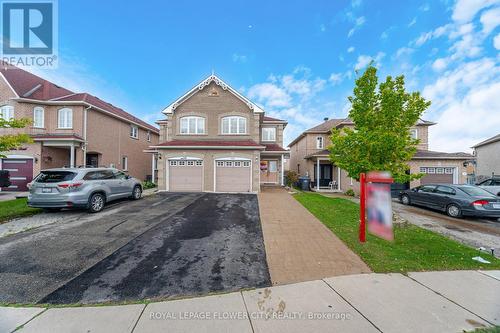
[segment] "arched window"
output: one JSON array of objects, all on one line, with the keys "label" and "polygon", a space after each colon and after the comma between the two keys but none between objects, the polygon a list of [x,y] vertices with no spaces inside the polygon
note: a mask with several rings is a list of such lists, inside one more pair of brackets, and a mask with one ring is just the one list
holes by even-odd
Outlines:
[{"label": "arched window", "polygon": [[14,118],[14,110],[13,106],[7,105],[0,107],[0,118],[2,118],[7,121],[8,121]]},{"label": "arched window", "polygon": [[245,117],[237,116],[228,116],[222,118],[222,122],[221,126],[222,130],[221,133],[224,134],[246,134],[247,132],[247,120]]},{"label": "arched window", "polygon": [[44,128],[44,108],[38,106],[33,109],[33,127],[38,128]]},{"label": "arched window", "polygon": [[71,129],[73,126],[73,121],[72,123],[73,118],[73,114],[72,109],[68,108],[63,108],[59,110],[58,111],[58,128],[63,129]]},{"label": "arched window", "polygon": [[196,116],[188,116],[180,118],[180,134],[205,134],[205,118]]}]

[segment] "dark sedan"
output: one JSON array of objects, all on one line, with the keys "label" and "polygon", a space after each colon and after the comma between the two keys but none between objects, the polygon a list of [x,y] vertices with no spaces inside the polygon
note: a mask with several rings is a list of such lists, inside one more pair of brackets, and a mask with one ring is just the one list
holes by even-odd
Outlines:
[{"label": "dark sedan", "polygon": [[500,199],[491,193],[481,188],[471,185],[432,184],[427,184],[411,189],[400,192],[399,197],[400,201],[406,205],[412,204],[440,210],[447,213],[450,217],[472,216],[485,217],[500,217]]}]

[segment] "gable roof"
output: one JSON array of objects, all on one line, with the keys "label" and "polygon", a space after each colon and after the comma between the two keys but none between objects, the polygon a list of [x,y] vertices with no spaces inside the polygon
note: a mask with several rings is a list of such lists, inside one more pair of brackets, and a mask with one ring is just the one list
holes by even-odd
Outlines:
[{"label": "gable roof", "polygon": [[479,143],[471,147],[474,148],[475,148],[492,143],[499,141],[500,141],[500,134],[498,134],[494,136]]},{"label": "gable roof", "polygon": [[173,113],[176,108],[188,99],[198,91],[200,91],[209,84],[213,82],[219,86],[224,90],[226,90],[230,92],[239,99],[246,104],[249,108],[255,112],[259,113],[263,113],[265,111],[260,107],[254,103],[234,89],[214,74],[213,74],[208,77],[196,85],[186,93],[165,108],[163,109],[162,113],[167,114]]},{"label": "gable roof", "polygon": [[120,108],[115,106],[87,93],[76,93],[53,83],[38,76],[22,69],[4,62],[0,62],[0,72],[17,95],[19,100],[27,99],[31,101],[39,101],[49,105],[61,104],[61,102],[73,102],[79,104],[83,104],[101,110],[119,118],[124,119],[156,133],[160,132],[157,128],[136,117]]},{"label": "gable roof", "polygon": [[[327,119],[322,123],[313,127],[308,129],[302,133],[289,144],[288,147],[292,146],[294,144],[298,141],[308,133],[319,133],[317,134],[323,133],[325,134],[330,132],[332,128],[337,128],[342,125],[354,125],[354,123],[348,116],[347,118]],[[417,125],[424,126],[431,126],[437,124],[430,121],[424,120],[419,118]]]},{"label": "gable roof", "polygon": [[433,151],[429,150],[417,150],[417,151],[413,157],[415,159],[466,159],[470,159],[474,158],[474,156],[468,153],[460,152],[450,153]]}]

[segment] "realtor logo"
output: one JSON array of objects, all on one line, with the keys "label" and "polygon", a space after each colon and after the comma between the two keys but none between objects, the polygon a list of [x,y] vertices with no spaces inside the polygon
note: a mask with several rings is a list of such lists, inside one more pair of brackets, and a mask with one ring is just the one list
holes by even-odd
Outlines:
[{"label": "realtor logo", "polygon": [[6,0],[1,2],[1,16],[2,20],[1,29],[2,45],[1,49],[2,53],[2,60],[16,66],[30,66],[49,67],[54,68],[57,58],[57,1],[10,1]]}]

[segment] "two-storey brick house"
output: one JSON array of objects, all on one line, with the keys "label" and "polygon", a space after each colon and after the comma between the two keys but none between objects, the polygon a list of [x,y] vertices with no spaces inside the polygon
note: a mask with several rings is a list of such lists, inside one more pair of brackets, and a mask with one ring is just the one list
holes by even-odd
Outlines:
[{"label": "two-storey brick house", "polygon": [[160,127],[160,144],[151,146],[149,151],[158,157],[158,172],[157,176],[159,189],[166,191],[249,192],[258,192],[262,184],[283,185],[283,170],[284,158],[289,152],[283,148],[283,131],[287,121],[266,117],[263,109],[246,98],[215,75],[211,75],[186,93],[163,110],[166,119],[157,122]]},{"label": "two-storey brick house", "polygon": [[0,160],[0,169],[10,170],[12,187],[1,190],[19,191],[26,190],[26,185],[43,169],[67,166],[112,166],[127,171],[132,176],[143,179],[152,174],[152,161],[150,156],[143,152],[147,147],[158,142],[159,130],[119,108],[87,93],[75,93],[19,68],[3,63],[0,72],[0,116],[5,119],[16,118],[25,118],[32,119],[32,123],[28,128],[18,129],[0,129],[0,135],[19,133],[30,134],[35,143],[24,145],[18,149],[2,153],[8,157]]},{"label": "two-storey brick house", "polygon": [[[354,127],[354,123],[349,118],[339,119],[329,119],[325,118],[324,122],[305,131],[290,143],[290,170],[294,170],[302,176],[308,175],[311,179],[312,185],[315,190],[331,190],[344,192],[351,189],[359,193],[359,183],[348,176],[346,171],[331,163],[328,148],[331,144],[330,136],[332,128],[340,129],[344,127]],[[466,162],[474,157],[469,154],[460,152],[454,153],[437,152],[429,150],[428,137],[429,127],[436,124],[425,120],[420,120],[410,129],[410,133],[413,138],[417,138],[421,141],[417,147],[417,152],[409,163],[408,168],[408,173],[424,173],[423,177],[408,184],[401,184],[400,188],[406,188],[428,183],[465,183],[467,178]]]}]

